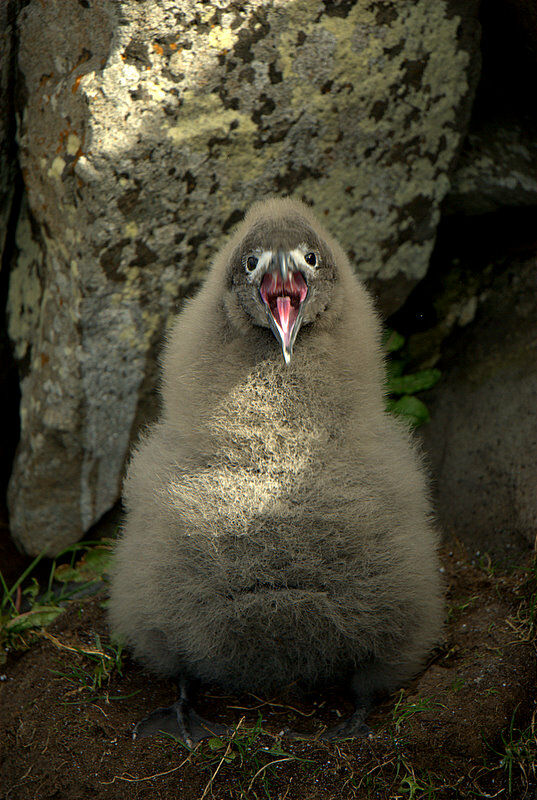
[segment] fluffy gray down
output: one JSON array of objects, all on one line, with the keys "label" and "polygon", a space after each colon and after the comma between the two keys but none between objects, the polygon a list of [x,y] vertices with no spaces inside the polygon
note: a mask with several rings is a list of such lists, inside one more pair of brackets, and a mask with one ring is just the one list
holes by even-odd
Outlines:
[{"label": "fluffy gray down", "polygon": [[[379,321],[367,293],[338,244],[325,232],[308,207],[287,198],[257,203],[215,259],[203,289],[178,316],[164,351],[161,419],[146,431],[133,453],[124,488],[126,515],[117,550],[111,590],[110,617],[112,629],[124,638],[136,657],[154,672],[170,676],[185,675],[234,689],[260,692],[296,682],[300,687],[341,680],[354,673],[363,691],[391,690],[415,675],[440,635],[443,606],[435,532],[420,458],[407,430],[384,410],[384,370]],[[289,263],[304,267],[278,284],[284,300],[267,299],[267,254],[294,253]],[[291,330],[300,315],[300,329],[287,364],[276,325]],[[292,292],[307,284],[307,296],[303,300]]]}]

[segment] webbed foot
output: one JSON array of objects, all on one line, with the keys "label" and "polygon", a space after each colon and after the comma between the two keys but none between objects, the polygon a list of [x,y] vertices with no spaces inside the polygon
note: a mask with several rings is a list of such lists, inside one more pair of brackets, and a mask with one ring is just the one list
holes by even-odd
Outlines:
[{"label": "webbed foot", "polygon": [[324,741],[342,740],[353,738],[367,738],[372,730],[362,721],[355,719],[355,713],[352,716],[338,724],[321,732],[314,734],[301,733],[287,729],[284,734],[296,739]]},{"label": "webbed foot", "polygon": [[135,727],[133,734],[133,739],[143,738],[162,733],[166,733],[180,739],[190,747],[204,739],[213,736],[221,736],[230,732],[226,726],[219,723],[210,722],[199,715],[194,710],[187,707],[180,700],[168,707],[158,708],[141,720]]},{"label": "webbed foot", "polygon": [[230,729],[219,723],[210,722],[199,715],[191,707],[188,697],[186,681],[181,680],[180,685],[181,694],[179,699],[171,705],[167,707],[158,708],[141,720],[135,727],[133,734],[133,739],[144,738],[161,733],[169,734],[182,741],[189,747],[206,738],[213,736],[221,736],[229,733]]},{"label": "webbed foot", "polygon": [[369,709],[365,708],[358,708],[350,717],[320,734],[319,739],[326,741],[353,738],[367,738],[371,732],[370,728],[366,725],[364,721],[367,716]]},{"label": "webbed foot", "polygon": [[372,730],[364,723],[372,706],[372,696],[368,693],[362,693],[355,691],[355,710],[351,716],[334,726],[316,734],[303,734],[288,730],[287,729],[286,734],[299,739],[316,740],[323,741],[340,740],[354,738],[365,738],[369,736]]},{"label": "webbed foot", "polygon": [[371,732],[370,728],[364,723],[372,706],[372,695],[369,693],[363,693],[354,688],[355,710],[351,716],[323,732],[319,738],[326,741],[353,738],[366,738]]}]

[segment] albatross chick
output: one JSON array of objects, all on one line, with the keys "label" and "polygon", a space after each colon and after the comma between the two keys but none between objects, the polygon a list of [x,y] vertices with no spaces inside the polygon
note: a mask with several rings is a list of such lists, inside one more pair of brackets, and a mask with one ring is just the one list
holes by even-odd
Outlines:
[{"label": "albatross chick", "polygon": [[181,696],[170,708],[156,710],[137,725],[138,736],[167,730],[190,744],[224,729],[199,717],[190,705],[189,688],[193,682],[215,682],[234,691],[266,692],[295,682],[302,688],[347,681],[356,696],[356,713],[324,736],[339,737],[362,735],[367,712],[376,693],[394,690],[420,670],[440,633],[443,608],[436,540],[422,467],[408,431],[385,410],[380,324],[368,293],[353,272],[341,247],[329,236],[306,205],[290,199],[273,199],[255,204],[215,260],[203,288],[178,316],[163,355],[161,419],[145,433],[133,454],[124,488],[126,518],[117,548],[110,603],[111,624],[141,662],[156,674],[178,678]]}]

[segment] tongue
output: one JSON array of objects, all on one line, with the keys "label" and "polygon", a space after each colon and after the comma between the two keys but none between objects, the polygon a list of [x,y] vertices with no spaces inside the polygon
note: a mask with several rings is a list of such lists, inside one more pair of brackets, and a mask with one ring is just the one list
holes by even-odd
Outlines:
[{"label": "tongue", "polygon": [[287,296],[279,296],[277,299],[277,314],[278,318],[276,321],[282,331],[284,343],[287,347],[289,345],[292,326],[296,313],[292,314],[293,311],[290,298]]},{"label": "tongue", "polygon": [[301,314],[302,305],[308,293],[308,288],[305,280],[300,272],[290,272],[284,282],[278,272],[267,272],[263,277],[259,289],[260,296],[265,304],[269,317],[269,323],[277,339],[281,341],[285,362],[289,363],[291,356],[293,343],[298,331],[296,325],[300,326],[299,318]]}]

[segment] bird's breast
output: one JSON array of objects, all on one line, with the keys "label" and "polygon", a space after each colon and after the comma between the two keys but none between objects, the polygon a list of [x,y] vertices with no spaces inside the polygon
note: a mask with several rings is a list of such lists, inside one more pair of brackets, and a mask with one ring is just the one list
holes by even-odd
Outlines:
[{"label": "bird's breast", "polygon": [[215,402],[204,422],[204,437],[208,452],[199,467],[177,471],[168,484],[168,500],[175,512],[183,517],[185,530],[212,537],[255,535],[262,529],[281,530],[298,525],[298,520],[311,514],[317,498],[322,496],[316,489],[322,482],[325,496],[332,478],[334,454],[337,450],[338,421],[333,418],[333,403],[308,385],[307,379],[279,363],[263,362]]}]

